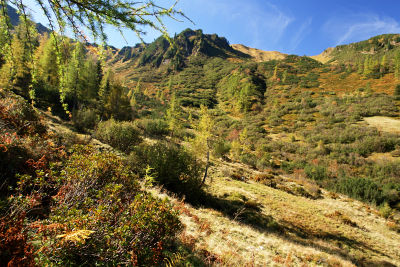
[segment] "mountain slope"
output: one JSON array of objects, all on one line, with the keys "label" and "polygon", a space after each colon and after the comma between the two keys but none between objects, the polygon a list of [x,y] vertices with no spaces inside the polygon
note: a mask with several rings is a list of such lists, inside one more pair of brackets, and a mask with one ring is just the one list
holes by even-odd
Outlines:
[{"label": "mountain slope", "polygon": [[[15,26],[19,24],[20,20],[19,14],[18,14],[16,9],[9,5],[7,5],[7,11],[10,18],[10,21],[13,26]],[[36,23],[36,28],[39,33],[42,34],[46,32],[49,33],[52,31],[40,23]]]},{"label": "mountain slope", "polygon": [[362,60],[369,57],[375,60],[379,60],[385,55],[387,60],[393,59],[396,53],[400,52],[400,34],[384,34],[382,35],[374,36],[367,40],[353,43],[346,45],[340,45],[336,47],[325,50],[322,54],[316,57],[325,58],[323,59],[326,63],[328,59],[335,60],[339,63],[357,63]]},{"label": "mountain slope", "polygon": [[[212,263],[218,266],[361,266],[398,266],[400,262],[399,246],[400,242],[399,235],[388,229],[386,220],[378,216],[378,211],[368,205],[343,196],[323,191],[317,200],[293,194],[287,188],[309,188],[313,185],[297,180],[293,180],[278,176],[274,178],[276,186],[261,185],[250,180],[239,181],[228,174],[241,166],[218,162],[212,171],[212,177],[208,184],[208,190],[215,199],[198,207],[193,207],[174,200],[175,204],[181,212],[181,218],[186,227],[180,237],[200,252],[207,251]],[[248,170],[244,177],[253,177],[258,174]]]},{"label": "mountain slope", "polygon": [[247,54],[251,56],[254,61],[258,62],[262,62],[272,60],[279,60],[283,59],[288,55],[275,51],[265,51],[254,48],[251,48],[241,44],[234,44],[233,43],[232,48],[245,54]]},{"label": "mountain slope", "polygon": [[154,67],[159,67],[162,65],[169,65],[174,66],[175,69],[180,69],[185,66],[185,61],[189,58],[199,56],[243,59],[250,58],[248,55],[233,49],[231,47],[226,39],[215,34],[205,34],[200,30],[195,30],[187,29],[174,37],[170,43],[163,35],[150,44],[139,44],[133,47],[125,47],[118,51],[111,62],[115,63],[119,61],[125,62],[130,61],[136,66],[141,66],[150,65]]},{"label": "mountain slope", "polygon": [[[180,240],[167,246],[162,241],[142,247],[157,254],[152,262],[189,266],[395,266],[400,264],[400,156],[400,133],[382,121],[400,125],[400,63],[395,35],[378,36],[364,42],[329,49],[318,58],[324,64],[310,57],[272,53],[236,45],[231,46],[225,38],[187,29],[170,40],[161,36],[152,43],[117,49],[109,47],[108,63],[116,75],[103,69],[101,63],[83,50],[78,53],[79,43],[71,44],[66,63],[70,85],[70,127],[89,134],[77,135],[50,114],[61,97],[57,83],[49,90],[36,90],[36,105],[45,99],[41,107],[47,109],[43,119],[31,118],[32,108],[22,97],[8,95],[0,89],[0,121],[4,134],[0,138],[0,153],[6,153],[6,161],[0,161],[0,165],[13,180],[10,185],[22,184],[20,197],[14,200],[23,205],[46,205],[46,211],[41,210],[50,231],[55,222],[68,223],[70,228],[60,228],[49,243],[34,230],[25,230],[39,254],[49,252],[49,260],[53,259],[51,251],[42,248],[46,242],[59,252],[64,253],[63,245],[72,247],[61,260],[72,258],[79,264],[83,255],[93,255],[98,265],[125,249],[124,259],[115,263],[135,261],[135,253],[143,251],[129,248],[139,239],[153,240],[147,233],[163,234],[162,230],[148,231],[164,216],[141,214],[131,204],[122,213],[120,204],[128,204],[133,198],[129,184],[143,176],[141,190],[153,192],[172,201],[174,209],[185,227],[179,236]],[[77,229],[93,231],[80,245],[58,241]],[[41,200],[21,195],[51,177]],[[85,153],[68,160],[72,144],[95,145]],[[98,163],[89,159],[96,150],[120,150],[115,156],[103,154]],[[94,193],[92,199],[77,198],[76,207],[70,209],[69,198],[62,200],[64,193],[79,197]],[[38,174],[38,179],[9,175],[28,171]],[[114,182],[116,177],[122,184],[107,185],[104,192],[95,192],[109,180]],[[62,203],[62,212],[48,217],[54,210],[50,205]],[[132,215],[144,230],[135,234],[138,224],[124,220]],[[64,159],[76,165],[64,169],[62,162],[51,164]],[[47,85],[49,77],[43,76],[35,86]],[[43,70],[54,70],[55,63],[41,66]],[[149,199],[144,211],[154,206],[154,199]],[[96,182],[86,184],[95,174],[100,174]],[[89,254],[83,249],[88,245],[95,250]],[[63,78],[63,73],[55,71],[54,78]],[[95,141],[91,136],[98,138],[110,146]],[[2,190],[14,195],[6,185]],[[108,168],[110,162],[120,169]],[[66,188],[59,183],[65,178]],[[176,237],[175,232],[165,237]],[[121,235],[127,234],[127,238],[119,239]],[[120,222],[115,224],[115,214]]]},{"label": "mountain slope", "polygon": [[328,62],[333,59],[332,54],[332,53],[334,50],[334,48],[329,48],[325,50],[321,53],[321,54],[313,56],[310,57],[324,64]]}]

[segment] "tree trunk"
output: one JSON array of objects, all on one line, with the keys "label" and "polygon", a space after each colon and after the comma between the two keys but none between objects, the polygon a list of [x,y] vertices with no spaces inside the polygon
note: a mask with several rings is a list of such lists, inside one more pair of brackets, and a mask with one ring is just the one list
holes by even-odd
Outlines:
[{"label": "tree trunk", "polygon": [[209,155],[210,153],[208,149],[207,154],[207,158],[205,171],[201,185],[202,186],[203,186],[207,177],[207,175],[209,164]]}]

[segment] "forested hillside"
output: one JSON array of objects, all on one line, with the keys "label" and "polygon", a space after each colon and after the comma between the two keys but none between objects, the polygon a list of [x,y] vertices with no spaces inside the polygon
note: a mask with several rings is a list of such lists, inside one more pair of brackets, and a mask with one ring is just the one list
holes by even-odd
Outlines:
[{"label": "forested hillside", "polygon": [[234,49],[224,37],[188,29],[169,39],[163,36],[148,44],[144,43],[120,49],[94,45],[45,32],[39,33],[34,22],[22,20],[13,28],[11,40],[0,32],[1,59],[0,64],[0,189],[1,193],[0,262],[24,265],[55,265],[224,266],[300,265],[343,266],[395,266],[400,264],[399,244],[400,236],[400,127],[388,127],[378,121],[397,122],[399,117],[400,83],[400,35],[381,35],[362,42],[333,48],[323,55],[330,58],[325,64],[306,56],[288,55],[262,62],[253,55]]},{"label": "forested hillside", "polygon": [[[151,63],[130,67],[141,59],[111,61],[115,72],[124,77],[128,86],[140,87],[142,92],[154,101],[160,101],[157,109],[142,101],[135,101],[139,118],[150,120],[162,116],[163,112],[159,110],[162,105],[167,109],[172,106],[167,100],[172,96],[182,109],[177,117],[183,128],[188,127],[200,116],[198,108],[202,105],[208,107],[214,118],[213,133],[213,143],[216,154],[248,165],[261,171],[268,169],[278,169],[285,173],[301,170],[307,178],[314,180],[321,185],[376,204],[389,203],[396,206],[393,197],[398,194],[399,187],[393,156],[389,156],[385,162],[372,161],[370,156],[382,153],[396,155],[399,143],[398,132],[387,133],[370,127],[362,118],[377,116],[398,117],[397,95],[398,91],[397,73],[400,66],[397,61],[400,52],[394,41],[387,41],[391,46],[373,58],[362,52],[366,49],[371,50],[374,45],[373,40],[395,40],[395,35],[373,38],[368,41],[335,48],[330,54],[336,58],[331,63],[323,64],[310,58],[290,55],[283,59],[258,63],[241,56],[207,53],[198,54],[186,53],[183,70],[174,71],[172,62],[158,65]],[[365,182],[365,192],[350,193],[352,183]],[[352,51],[353,55],[345,59],[346,51]],[[193,38],[205,38],[192,33]],[[370,193],[372,187],[380,189]],[[225,43],[220,49],[226,49]],[[187,29],[182,35],[187,35]],[[159,43],[159,39],[152,45]]]}]

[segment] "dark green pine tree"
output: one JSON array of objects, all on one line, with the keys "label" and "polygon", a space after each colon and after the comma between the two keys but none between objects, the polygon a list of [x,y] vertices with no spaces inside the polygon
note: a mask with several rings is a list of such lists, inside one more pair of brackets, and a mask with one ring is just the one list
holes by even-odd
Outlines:
[{"label": "dark green pine tree", "polygon": [[65,69],[66,69],[65,76],[65,84],[64,91],[65,89],[67,99],[71,101],[73,111],[74,110],[78,109],[78,105],[80,101],[83,97],[87,86],[87,81],[83,78],[85,78],[85,71],[84,67],[85,59],[85,54],[84,49],[82,43],[77,42],[72,52],[71,57],[67,62]]}]

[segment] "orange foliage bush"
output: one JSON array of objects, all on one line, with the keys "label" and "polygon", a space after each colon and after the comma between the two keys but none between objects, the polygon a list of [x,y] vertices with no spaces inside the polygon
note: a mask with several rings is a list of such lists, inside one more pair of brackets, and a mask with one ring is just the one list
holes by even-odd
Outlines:
[{"label": "orange foliage bush", "polygon": [[28,239],[27,234],[23,232],[24,226],[23,224],[25,215],[23,214],[16,218],[12,218],[8,216],[0,218],[0,263],[9,266],[35,266],[34,255],[33,249],[30,243],[28,243]]}]

